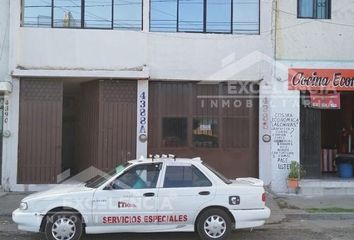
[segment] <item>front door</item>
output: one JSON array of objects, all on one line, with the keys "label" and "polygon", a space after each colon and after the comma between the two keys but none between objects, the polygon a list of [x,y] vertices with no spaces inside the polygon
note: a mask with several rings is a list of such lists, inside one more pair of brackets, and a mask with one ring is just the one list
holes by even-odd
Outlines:
[{"label": "front door", "polygon": [[193,227],[196,215],[206,203],[212,200],[215,195],[215,187],[213,184],[198,168],[191,164],[179,163],[174,162],[170,166],[167,162],[163,185],[159,190],[158,195],[158,208],[160,220],[159,223],[159,229],[163,230]]},{"label": "front door", "polygon": [[157,215],[157,184],[160,175],[161,163],[153,163],[151,164],[142,164],[134,166],[124,172],[102,190],[97,190],[93,198],[93,206],[92,210],[94,227],[100,227],[102,232],[133,232],[137,230],[133,226],[139,225],[139,230],[143,231],[148,230],[152,227]]},{"label": "front door", "polygon": [[321,169],[320,165],[321,161],[321,110],[308,108],[301,106],[301,127],[300,125],[301,132],[300,134],[301,138],[301,142],[300,155],[301,163],[306,171],[306,178],[320,178]]}]

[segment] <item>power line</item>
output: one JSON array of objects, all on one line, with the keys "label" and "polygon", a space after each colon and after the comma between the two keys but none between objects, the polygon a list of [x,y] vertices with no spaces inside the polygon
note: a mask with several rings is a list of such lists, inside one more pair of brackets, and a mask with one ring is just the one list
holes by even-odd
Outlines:
[{"label": "power line", "polygon": [[[311,22],[318,22],[334,25],[348,27],[354,27],[354,25],[353,24],[341,23],[335,22],[332,20],[325,21],[325,19],[317,19],[313,18],[315,19],[311,19]],[[297,14],[296,14],[279,9],[273,9],[276,11],[289,15],[297,17]],[[338,11],[341,9],[336,10]]]}]

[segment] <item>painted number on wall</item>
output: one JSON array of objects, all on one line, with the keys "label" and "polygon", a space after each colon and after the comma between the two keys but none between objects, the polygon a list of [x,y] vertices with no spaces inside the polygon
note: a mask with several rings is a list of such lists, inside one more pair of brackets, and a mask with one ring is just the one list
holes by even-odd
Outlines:
[{"label": "painted number on wall", "polygon": [[6,124],[8,123],[9,111],[9,102],[6,98],[4,101],[4,123]]},{"label": "painted number on wall", "polygon": [[140,125],[139,130],[139,134],[147,134],[147,114],[146,97],[146,92],[144,91],[143,90],[139,96],[139,123]]}]

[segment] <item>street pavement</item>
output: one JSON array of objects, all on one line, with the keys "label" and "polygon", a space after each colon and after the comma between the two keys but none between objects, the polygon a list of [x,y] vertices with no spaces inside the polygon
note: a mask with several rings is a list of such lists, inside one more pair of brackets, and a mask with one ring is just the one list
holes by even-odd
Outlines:
[{"label": "street pavement", "polygon": [[[272,210],[272,216],[265,226],[251,230],[245,230],[233,232],[229,239],[232,240],[240,239],[245,240],[354,240],[354,213],[327,214],[325,213],[310,214],[305,211],[306,208],[314,207],[323,208],[327,206],[333,207],[354,208],[354,199],[349,197],[343,197],[320,199],[305,199],[301,200],[301,197],[295,196],[275,196],[269,195],[267,204]],[[45,240],[43,234],[29,233],[18,231],[16,226],[11,219],[11,211],[17,207],[20,201],[25,195],[21,193],[11,193],[0,197],[0,240]],[[163,240],[167,239],[172,240],[186,239],[187,240],[196,240],[200,238],[196,234],[192,233],[156,233],[152,234],[109,234],[84,236],[83,239],[90,240],[111,240],[115,239],[130,240],[150,239],[157,240]]]}]

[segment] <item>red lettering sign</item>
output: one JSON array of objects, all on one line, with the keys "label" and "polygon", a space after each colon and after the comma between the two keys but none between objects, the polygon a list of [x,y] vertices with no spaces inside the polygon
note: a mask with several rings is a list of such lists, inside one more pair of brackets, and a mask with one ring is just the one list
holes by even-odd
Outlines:
[{"label": "red lettering sign", "polygon": [[288,74],[288,90],[305,90],[336,91],[354,91],[354,69],[308,69],[294,68],[290,68]]},{"label": "red lettering sign", "polygon": [[313,108],[326,109],[340,109],[341,104],[340,99],[340,94],[338,93],[330,94],[326,94],[310,93],[311,105]]},{"label": "red lettering sign", "polygon": [[102,219],[102,223],[105,224],[131,224],[150,223],[171,223],[186,222],[188,219],[187,215],[157,215],[149,216],[151,215],[147,216],[104,216]]}]

